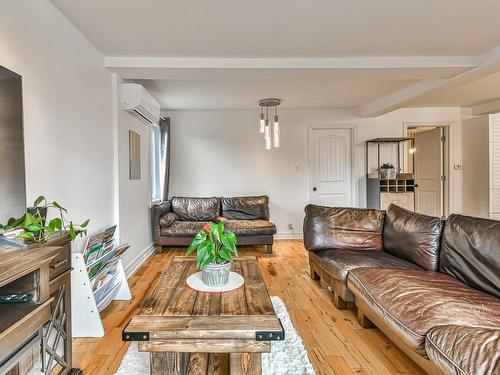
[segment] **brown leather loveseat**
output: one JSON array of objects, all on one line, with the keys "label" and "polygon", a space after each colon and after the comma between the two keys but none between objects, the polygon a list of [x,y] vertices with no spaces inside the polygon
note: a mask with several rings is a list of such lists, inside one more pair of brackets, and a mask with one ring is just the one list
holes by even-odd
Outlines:
[{"label": "brown leather loveseat", "polygon": [[334,304],[339,308],[357,307],[360,323],[365,327],[374,324],[424,369],[429,373],[442,373],[466,375],[487,374],[500,374],[500,222],[452,214],[446,221],[414,213],[393,205],[385,211],[348,208],[335,208],[307,205],[304,226],[304,244],[309,253],[311,278],[316,279],[322,278],[333,290]]},{"label": "brown leather loveseat", "polygon": [[216,221],[220,217],[226,218],[225,228],[236,233],[238,245],[266,245],[268,253],[272,253],[273,236],[276,232],[276,226],[269,221],[269,200],[267,196],[251,196],[249,197],[229,197],[223,198],[215,197],[205,198],[183,197],[175,197],[152,207],[152,223],[154,244],[158,246],[184,246],[190,244],[193,238],[203,227],[208,221]]}]

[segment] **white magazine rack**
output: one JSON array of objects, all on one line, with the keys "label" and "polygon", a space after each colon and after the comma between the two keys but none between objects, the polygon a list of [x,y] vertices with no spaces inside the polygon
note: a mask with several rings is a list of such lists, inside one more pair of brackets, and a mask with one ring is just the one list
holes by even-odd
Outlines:
[{"label": "white magazine rack", "polygon": [[[104,337],[104,329],[100,315],[100,312],[106,308],[113,300],[131,300],[132,297],[121,259],[116,260],[117,264],[114,273],[106,276],[103,282],[94,290],[87,270],[88,266],[86,264],[82,253],[72,253],[72,264],[73,270],[71,274],[72,298],[71,297],[72,311],[71,319],[72,321],[72,333],[74,337]],[[107,255],[104,255],[99,261],[107,262],[110,259],[105,259]]]}]

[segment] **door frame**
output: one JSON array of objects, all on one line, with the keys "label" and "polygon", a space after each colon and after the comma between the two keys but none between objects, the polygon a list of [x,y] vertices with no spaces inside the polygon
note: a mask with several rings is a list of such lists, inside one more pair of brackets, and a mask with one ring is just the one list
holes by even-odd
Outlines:
[{"label": "door frame", "polygon": [[355,149],[357,140],[357,124],[347,123],[312,123],[308,124],[307,145],[308,175],[308,189],[307,202],[311,204],[312,180],[312,154],[311,143],[313,130],[317,129],[326,130],[330,129],[334,130],[345,129],[349,130],[351,135],[351,192],[353,207],[358,207],[358,191],[357,178],[358,174],[356,168],[357,164],[356,151]]},{"label": "door frame", "polygon": [[[450,178],[451,174],[450,153],[450,145],[452,141],[451,136],[451,126],[450,122],[440,122],[430,121],[428,122],[423,121],[419,122],[403,122],[403,136],[407,138],[408,128],[415,127],[419,127],[423,128],[427,127],[432,128],[439,128],[444,136],[445,138],[444,145],[441,149],[442,163],[440,167],[445,179],[443,184],[441,184],[442,194],[442,200],[441,205],[443,218],[447,218],[450,213]],[[406,152],[405,154],[405,160],[406,158]],[[413,171],[414,175],[415,171]]]}]

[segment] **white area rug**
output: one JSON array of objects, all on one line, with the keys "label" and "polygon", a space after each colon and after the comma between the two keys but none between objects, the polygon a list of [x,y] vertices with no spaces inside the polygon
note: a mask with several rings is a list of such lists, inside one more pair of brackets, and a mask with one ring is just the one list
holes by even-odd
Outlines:
[{"label": "white area rug", "polygon": [[[276,341],[272,343],[272,348],[270,353],[263,353],[262,360],[263,375],[316,375],[315,371],[308,357],[307,353],[300,337],[294,328],[289,316],[285,305],[279,297],[271,297],[273,307],[285,330],[285,341]],[[115,375],[135,375],[142,374],[146,375],[150,373],[149,362],[149,353],[142,352],[138,352],[136,341],[130,345],[130,346],[123,359],[120,367]]]}]

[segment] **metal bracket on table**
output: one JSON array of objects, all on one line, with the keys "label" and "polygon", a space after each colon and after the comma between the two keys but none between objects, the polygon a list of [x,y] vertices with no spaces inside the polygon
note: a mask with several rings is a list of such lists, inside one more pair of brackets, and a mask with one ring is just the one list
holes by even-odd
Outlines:
[{"label": "metal bracket on table", "polygon": [[280,319],[278,319],[279,322],[281,327],[281,331],[256,331],[256,341],[283,341],[285,338],[285,332]]},{"label": "metal bracket on table", "polygon": [[148,341],[150,340],[150,336],[149,332],[128,332],[122,331],[122,341]]}]

